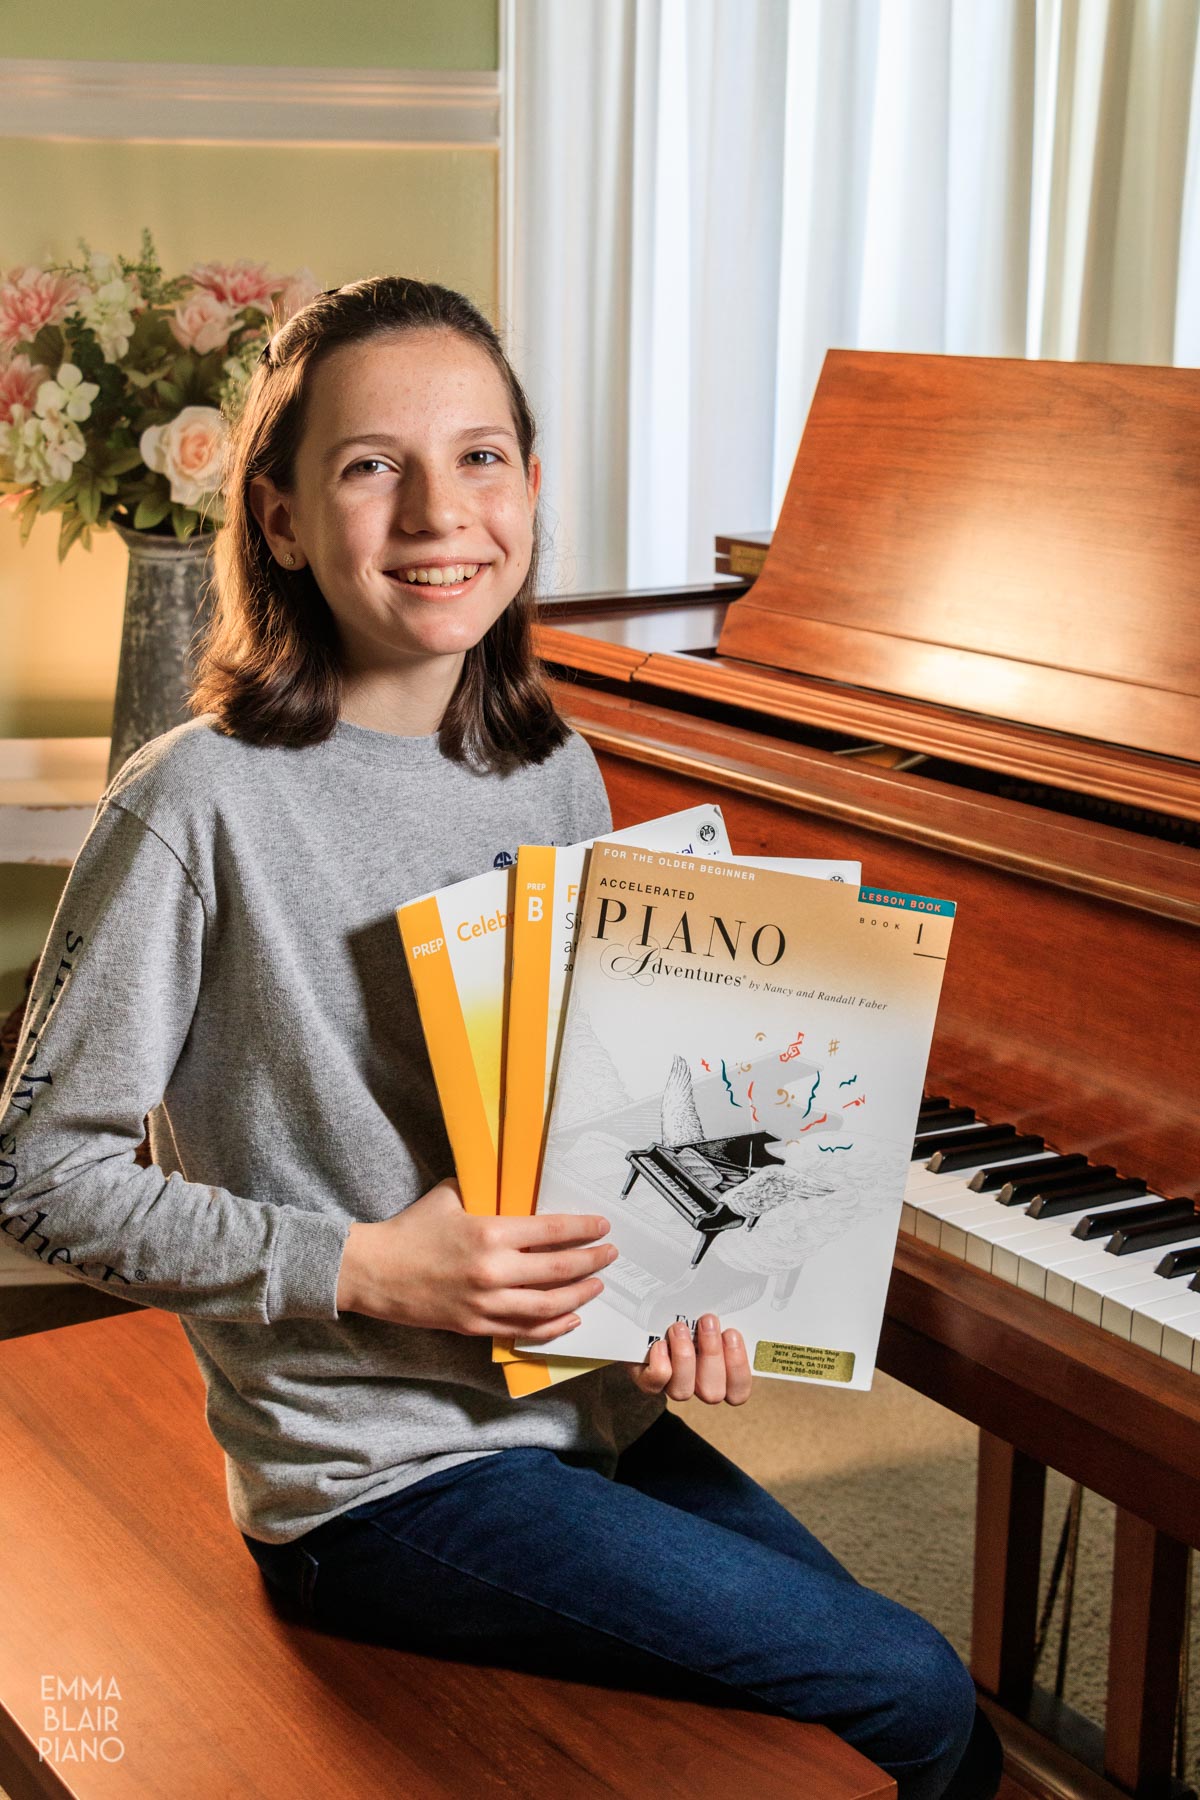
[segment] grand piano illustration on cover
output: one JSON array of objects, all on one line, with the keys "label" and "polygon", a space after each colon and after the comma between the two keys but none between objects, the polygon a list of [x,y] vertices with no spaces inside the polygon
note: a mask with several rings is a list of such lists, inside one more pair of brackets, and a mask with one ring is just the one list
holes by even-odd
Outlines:
[{"label": "grand piano illustration on cover", "polygon": [[[855,1132],[855,1151],[825,1165],[830,1140],[841,1139],[845,1111],[835,1107],[809,1107],[827,1073],[811,1059],[781,1065],[779,1049],[721,1071],[693,1071],[685,1055],[675,1053],[661,1091],[638,1101],[627,1098],[617,1070],[598,1042],[590,1043],[588,1099],[558,1126],[559,1147],[575,1187],[612,1220],[623,1255],[605,1274],[611,1303],[643,1326],[662,1299],[671,1298],[689,1317],[709,1308],[725,1317],[766,1296],[773,1310],[783,1309],[806,1259],[871,1214],[872,1145],[866,1133]],[[581,1014],[572,1027],[582,1040],[591,1035],[587,1016]],[[729,1122],[744,1119],[752,1129],[730,1132]]]}]

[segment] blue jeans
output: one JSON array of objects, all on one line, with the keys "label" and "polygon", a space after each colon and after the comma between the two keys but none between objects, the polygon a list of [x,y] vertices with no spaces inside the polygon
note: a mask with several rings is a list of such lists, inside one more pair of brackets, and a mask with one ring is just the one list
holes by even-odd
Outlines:
[{"label": "blue jeans", "polygon": [[976,1705],[971,1679],[946,1640],[917,1614],[863,1586],[772,1496],[668,1411],[621,1456],[611,1479],[584,1459],[528,1447],[486,1455],[344,1512],[288,1544],[270,1545],[242,1534],[266,1581],[326,1631],[456,1658],[522,1667],[753,1707],[825,1724],[896,1778],[902,1800],[990,1800],[999,1781],[999,1747]]}]

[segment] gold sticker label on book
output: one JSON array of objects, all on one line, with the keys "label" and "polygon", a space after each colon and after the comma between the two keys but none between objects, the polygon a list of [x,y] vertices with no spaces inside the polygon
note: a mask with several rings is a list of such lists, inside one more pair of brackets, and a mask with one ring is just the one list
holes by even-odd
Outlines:
[{"label": "gold sticker label on book", "polygon": [[849,1352],[760,1340],[756,1347],[753,1364],[754,1371],[848,1383],[853,1377],[855,1353]]}]

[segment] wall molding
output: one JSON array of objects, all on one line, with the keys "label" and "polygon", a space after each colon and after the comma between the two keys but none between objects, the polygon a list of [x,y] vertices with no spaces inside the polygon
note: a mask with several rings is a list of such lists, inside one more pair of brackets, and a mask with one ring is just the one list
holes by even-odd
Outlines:
[{"label": "wall molding", "polygon": [[345,146],[499,148],[500,139],[500,76],[498,71],[337,69],[0,58],[0,137],[212,144],[226,142],[341,144]]}]

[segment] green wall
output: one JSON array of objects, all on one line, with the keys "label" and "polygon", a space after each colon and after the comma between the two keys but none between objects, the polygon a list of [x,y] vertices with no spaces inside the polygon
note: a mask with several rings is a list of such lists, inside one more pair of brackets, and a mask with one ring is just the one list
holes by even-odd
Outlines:
[{"label": "green wall", "polygon": [[285,9],[262,0],[207,0],[202,8],[165,0],[154,6],[122,0],[59,0],[49,13],[14,4],[3,7],[2,55],[7,58],[230,64],[263,66],[488,70],[498,67],[497,0],[346,0],[294,0]]}]

